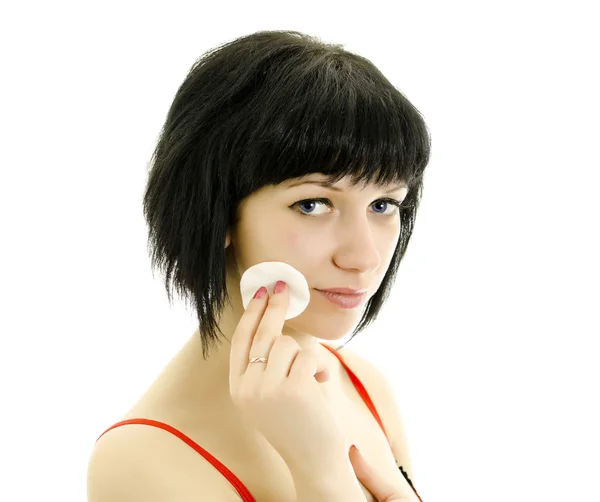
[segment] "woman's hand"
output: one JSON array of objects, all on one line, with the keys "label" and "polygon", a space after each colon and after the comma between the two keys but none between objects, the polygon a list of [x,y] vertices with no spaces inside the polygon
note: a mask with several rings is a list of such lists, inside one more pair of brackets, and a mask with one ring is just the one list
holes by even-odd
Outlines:
[{"label": "woman's hand", "polygon": [[[329,379],[328,371],[316,348],[302,349],[293,337],[281,334],[289,301],[287,285],[284,291],[251,300],[237,325],[231,340],[230,369],[229,383],[232,400],[241,411],[243,418],[259,431],[281,456],[290,469],[305,473],[308,468],[310,473],[323,471],[347,457],[347,442],[338,423],[323,396],[319,384]],[[249,363],[249,358],[262,357],[268,358],[268,363]]]},{"label": "woman's hand", "polygon": [[349,452],[349,457],[357,478],[369,491],[378,502],[419,502],[419,500],[410,486],[403,476],[403,481],[402,486],[397,486],[389,482],[375,469],[369,464],[356,447],[352,446]]}]

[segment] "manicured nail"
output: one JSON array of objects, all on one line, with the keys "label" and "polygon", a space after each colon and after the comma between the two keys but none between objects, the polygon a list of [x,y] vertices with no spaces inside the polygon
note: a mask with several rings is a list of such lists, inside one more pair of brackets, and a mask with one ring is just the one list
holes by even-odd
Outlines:
[{"label": "manicured nail", "polygon": [[265,296],[267,292],[267,288],[264,286],[262,286],[262,287],[258,289],[254,296],[255,299],[259,299],[264,297]]},{"label": "manicured nail", "polygon": [[283,281],[277,281],[277,282],[274,288],[274,294],[276,294],[284,291],[286,287],[286,283]]}]

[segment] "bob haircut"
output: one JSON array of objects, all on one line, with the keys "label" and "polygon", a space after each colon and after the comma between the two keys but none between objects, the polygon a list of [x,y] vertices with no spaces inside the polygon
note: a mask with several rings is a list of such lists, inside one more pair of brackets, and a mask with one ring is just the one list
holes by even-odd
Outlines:
[{"label": "bob haircut", "polygon": [[153,152],[143,199],[144,216],[149,228],[148,243],[153,267],[164,271],[168,299],[172,302],[170,283],[185,300],[190,299],[197,314],[205,360],[211,343],[220,342],[218,320],[225,301],[231,302],[226,286],[226,268],[228,248],[224,247],[228,227],[237,224],[239,203],[259,189],[313,173],[322,173],[334,183],[347,176],[352,187],[362,182],[384,186],[389,183],[406,182],[408,193],[400,209],[401,232],[392,260],[379,289],[368,301],[362,318],[350,339],[374,321],[388,296],[412,233],[422,191],[423,174],[430,156],[430,135],[421,114],[368,59],[344,50],[341,45],[324,43],[317,38],[295,31],[258,31],[211,49],[194,63],[175,95]]}]

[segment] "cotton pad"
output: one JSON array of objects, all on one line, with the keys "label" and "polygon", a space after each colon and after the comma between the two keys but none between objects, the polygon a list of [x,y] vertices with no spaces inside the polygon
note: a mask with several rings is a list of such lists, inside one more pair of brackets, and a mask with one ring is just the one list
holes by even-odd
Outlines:
[{"label": "cotton pad", "polygon": [[302,273],[287,263],[286,262],[262,262],[247,269],[241,277],[240,286],[242,301],[245,310],[258,289],[264,285],[267,289],[270,297],[273,293],[274,287],[277,281],[281,280],[287,283],[289,294],[289,304],[285,319],[286,320],[293,318],[301,314],[305,310],[309,303],[310,299],[310,294],[308,284]]}]

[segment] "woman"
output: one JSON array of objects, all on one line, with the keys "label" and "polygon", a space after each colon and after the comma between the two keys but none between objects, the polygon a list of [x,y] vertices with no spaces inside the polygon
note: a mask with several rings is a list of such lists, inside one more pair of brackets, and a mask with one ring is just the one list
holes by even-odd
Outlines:
[{"label": "woman", "polygon": [[[326,500],[420,500],[411,480],[409,461],[389,387],[378,370],[356,353],[317,340],[336,342],[355,328],[352,337],[374,321],[388,295],[411,235],[422,190],[423,172],[429,160],[430,140],[426,125],[416,108],[366,59],[298,32],[268,31],[244,36],[207,53],[192,67],[172,103],[155,150],[144,197],[144,213],[149,229],[153,266],[165,271],[165,284],[171,302],[170,283],[195,306],[200,326],[135,405],[97,440],[88,469],[88,501],[317,500],[322,492]],[[311,302],[302,314],[285,322],[288,292],[258,297],[244,310],[240,295],[240,277],[247,268],[264,261],[285,261],[306,276]],[[304,403],[276,401],[272,419],[256,420],[267,403],[259,399],[268,366],[289,358],[284,373],[292,377],[294,367],[312,368],[299,387],[317,397]],[[346,308],[323,290],[342,287],[365,290],[357,307]],[[252,377],[255,401],[239,398]],[[347,453],[350,444],[359,448],[361,454]],[[310,461],[295,451],[314,454]]]}]

